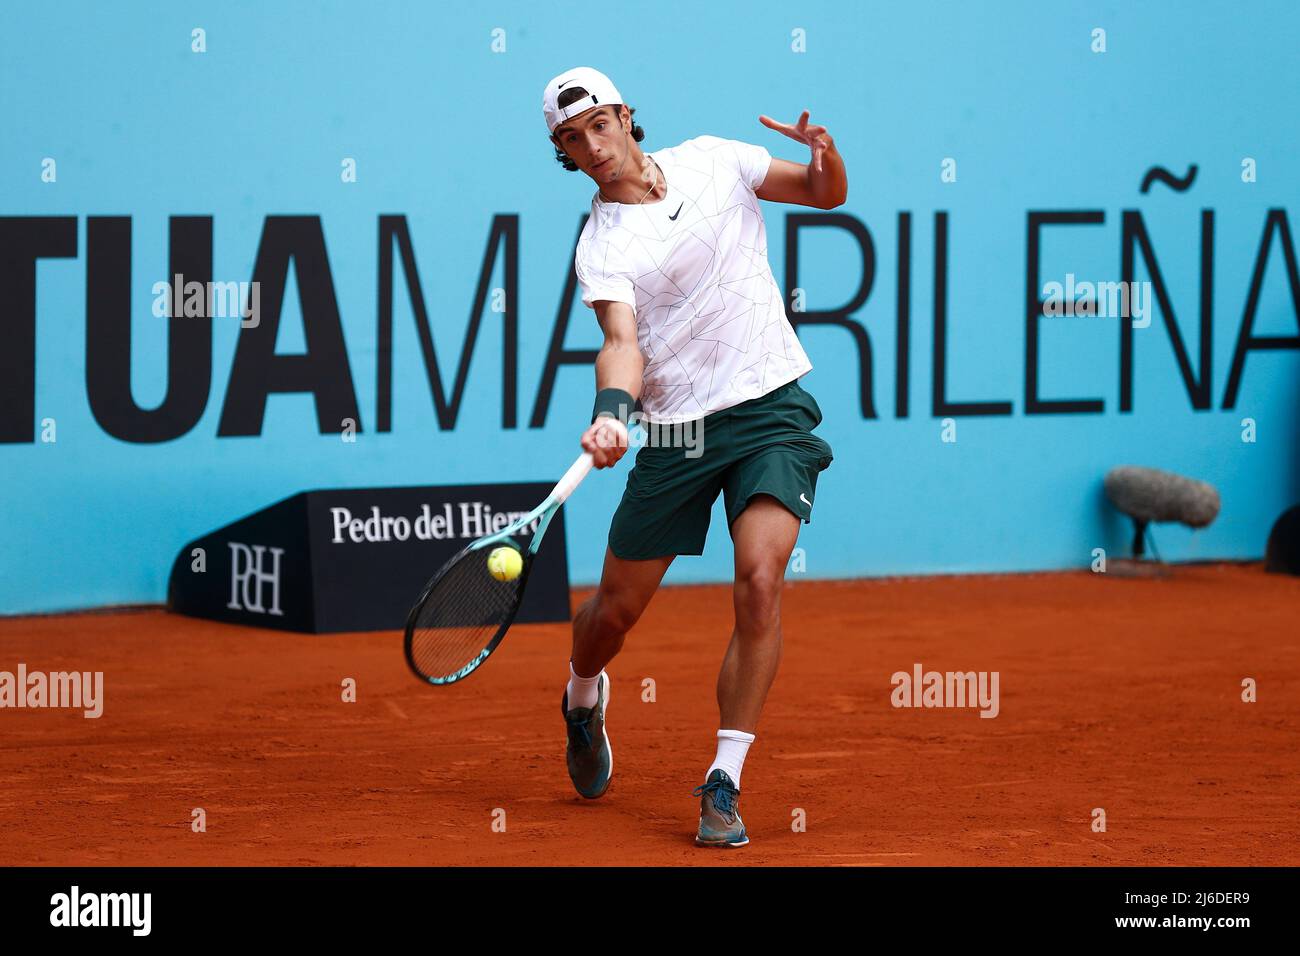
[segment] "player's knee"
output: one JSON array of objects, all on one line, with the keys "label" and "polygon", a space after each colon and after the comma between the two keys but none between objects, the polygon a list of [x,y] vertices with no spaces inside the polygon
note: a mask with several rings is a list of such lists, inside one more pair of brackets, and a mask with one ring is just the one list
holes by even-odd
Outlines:
[{"label": "player's knee", "polygon": [[768,562],[757,562],[738,570],[735,584],[737,607],[750,619],[767,621],[778,616],[781,590],[784,582],[784,566],[775,566]]},{"label": "player's knee", "polygon": [[737,569],[736,585],[757,598],[772,599],[779,597],[784,581],[784,567],[769,561],[757,561]]},{"label": "player's knee", "polygon": [[637,603],[615,595],[597,596],[594,612],[594,618],[597,631],[601,634],[611,636],[624,634],[633,627],[639,618],[643,609]]}]

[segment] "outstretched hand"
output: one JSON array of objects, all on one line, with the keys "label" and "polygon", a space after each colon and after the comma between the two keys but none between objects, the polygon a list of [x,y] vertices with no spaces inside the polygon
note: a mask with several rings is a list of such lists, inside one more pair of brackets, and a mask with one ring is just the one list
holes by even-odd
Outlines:
[{"label": "outstretched hand", "polygon": [[782,133],[787,136],[808,145],[812,151],[812,162],[814,170],[822,172],[822,153],[831,145],[832,141],[825,127],[818,125],[808,125],[809,110],[804,109],[797,124],[793,125],[779,122],[765,115],[760,115],[759,121],[768,127]]}]

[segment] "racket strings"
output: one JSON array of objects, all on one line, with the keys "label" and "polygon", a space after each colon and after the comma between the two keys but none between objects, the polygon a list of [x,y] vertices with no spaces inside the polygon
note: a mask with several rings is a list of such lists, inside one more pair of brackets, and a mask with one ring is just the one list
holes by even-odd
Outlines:
[{"label": "racket strings", "polygon": [[487,555],[482,549],[463,554],[439,579],[418,610],[411,637],[411,656],[418,670],[428,679],[448,678],[475,661],[485,649],[502,625],[509,620],[515,609],[524,575],[505,582],[493,578],[487,567]]}]

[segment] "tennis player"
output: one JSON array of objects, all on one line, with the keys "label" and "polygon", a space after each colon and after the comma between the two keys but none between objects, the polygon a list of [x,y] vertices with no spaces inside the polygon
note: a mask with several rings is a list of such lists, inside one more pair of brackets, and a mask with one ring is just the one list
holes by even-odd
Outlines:
[{"label": "tennis player", "polygon": [[705,135],[647,154],[638,145],[646,136],[610,79],[594,68],[578,67],[559,74],[545,88],[543,110],[558,162],[591,178],[598,188],[576,249],[575,266],[584,304],[594,309],[605,338],[596,360],[596,396],[591,425],[580,438],[598,469],[614,465],[629,447],[628,422],[645,424],[648,440],[639,450],[611,525],[599,589],[575,614],[570,672],[562,706],[568,735],[567,766],[577,793],[590,799],[606,793],[614,764],[605,722],[611,682],[605,670],[652,597],[675,556],[702,554],[713,505],[721,491],[734,548],[734,628],[717,681],[720,722],[716,754],[695,794],[701,798],[697,845],[734,848],[750,842],[738,810],[743,764],[781,657],[780,599],[784,575],[801,523],[810,521],[818,475],[833,461],[830,445],[811,431],[823,420],[817,402],[797,381],[812,367],[785,313],[783,298],[768,263],[765,225],[758,199],[831,209],[845,202],[846,170],[825,127],[809,125],[806,110],[794,126],[760,116],[762,124],[810,147],[810,165],[773,158],[763,146]]}]

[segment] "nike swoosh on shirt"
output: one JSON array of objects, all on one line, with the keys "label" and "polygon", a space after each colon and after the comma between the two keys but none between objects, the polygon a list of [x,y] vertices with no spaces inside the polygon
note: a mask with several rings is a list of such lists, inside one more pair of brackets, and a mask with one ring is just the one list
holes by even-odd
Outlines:
[{"label": "nike swoosh on shirt", "polygon": [[677,211],[671,216],[668,218],[672,221],[675,221],[680,212],[684,205],[684,201],[679,207]]},{"label": "nike swoosh on shirt", "polygon": [[801,501],[810,507],[812,506],[812,502],[807,499],[802,492],[799,497]]}]

